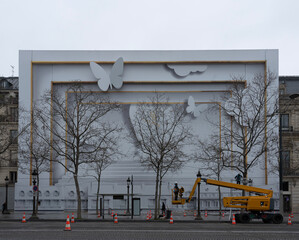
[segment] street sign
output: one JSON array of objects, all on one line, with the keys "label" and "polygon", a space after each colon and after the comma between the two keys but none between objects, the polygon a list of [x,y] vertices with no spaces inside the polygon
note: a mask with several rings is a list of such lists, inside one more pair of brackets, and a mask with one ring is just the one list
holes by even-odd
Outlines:
[{"label": "street sign", "polygon": [[34,185],[33,187],[33,191],[36,192],[38,189],[37,185]]}]

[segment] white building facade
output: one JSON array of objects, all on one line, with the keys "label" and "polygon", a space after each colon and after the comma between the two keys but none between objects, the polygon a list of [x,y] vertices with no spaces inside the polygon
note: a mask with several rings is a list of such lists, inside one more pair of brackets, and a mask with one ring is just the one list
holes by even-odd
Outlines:
[{"label": "white building facade", "polygon": [[[174,51],[20,51],[19,66],[19,105],[24,107],[28,110],[32,109],[32,104],[39,99],[46,90],[59,91],[64,95],[69,82],[80,81],[89,90],[105,94],[98,84],[98,80],[93,73],[89,62],[97,62],[109,75],[117,59],[122,58],[124,63],[122,78],[123,86],[119,89],[113,88],[108,90],[112,100],[122,103],[122,110],[115,118],[126,127],[129,120],[129,106],[145,101],[157,92],[162,93],[172,102],[188,105],[188,100],[191,95],[197,107],[201,109],[201,114],[197,117],[186,114],[194,133],[198,138],[205,139],[214,131],[221,133],[221,128],[215,129],[206,119],[210,117],[220,122],[222,117],[221,110],[213,113],[205,113],[204,109],[211,104],[221,104],[222,97],[229,92],[233,76],[243,76],[248,83],[256,73],[266,74],[268,69],[278,75],[278,50],[240,50]],[[121,146],[125,153],[125,157],[108,167],[103,173],[100,193],[105,195],[104,208],[121,209],[126,209],[127,193],[127,178],[133,176],[134,182],[134,197],[141,209],[154,209],[155,177],[154,172],[142,167],[135,153],[134,145],[124,141]],[[72,175],[66,172],[61,165],[51,163],[51,172],[41,174],[40,179],[40,203],[39,210],[63,210],[76,209],[76,191]],[[195,209],[195,200],[184,206],[171,206],[171,190],[175,181],[185,188],[185,195],[192,189],[197,173],[201,168],[201,161],[192,161],[185,164],[182,169],[174,173],[168,172],[163,180],[162,199],[169,208],[178,208]],[[267,167],[270,160],[264,155],[259,164],[250,170],[249,176],[253,181],[254,186],[274,190],[275,208],[279,208],[279,179],[276,174]],[[15,210],[32,209],[32,193],[31,176],[19,172],[15,193]],[[95,210],[96,202],[96,181],[91,177],[86,176],[82,173],[80,184],[82,200],[82,208],[91,211]],[[216,187],[201,184],[201,209],[218,209],[218,197]],[[222,175],[222,181],[235,182],[234,177],[238,172],[228,168]],[[237,195],[242,193],[228,189],[223,191],[223,196]],[[278,77],[276,82],[278,90]]]}]

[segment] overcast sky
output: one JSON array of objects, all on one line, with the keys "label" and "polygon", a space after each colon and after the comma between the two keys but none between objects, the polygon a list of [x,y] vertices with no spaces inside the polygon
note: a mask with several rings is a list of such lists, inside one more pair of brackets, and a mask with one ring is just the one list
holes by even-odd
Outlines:
[{"label": "overcast sky", "polygon": [[0,0],[0,76],[12,76],[11,65],[15,66],[14,76],[18,76],[18,50],[24,50],[195,50],[218,49],[279,49],[279,75],[299,75],[299,0],[293,0],[25,0]]}]

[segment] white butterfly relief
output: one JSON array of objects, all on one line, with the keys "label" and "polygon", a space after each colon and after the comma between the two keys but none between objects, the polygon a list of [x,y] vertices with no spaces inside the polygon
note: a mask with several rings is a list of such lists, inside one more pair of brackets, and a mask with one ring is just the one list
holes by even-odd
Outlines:
[{"label": "white butterfly relief", "polygon": [[194,117],[199,117],[200,114],[199,107],[196,107],[194,98],[191,96],[189,96],[188,101],[188,107],[186,108],[186,112],[188,113],[192,113]]},{"label": "white butterfly relief", "polygon": [[121,57],[117,59],[117,60],[113,65],[109,76],[104,69],[98,64],[94,62],[90,62],[90,66],[91,70],[94,75],[98,80],[98,84],[99,88],[103,91],[107,91],[110,85],[111,90],[112,89],[112,85],[117,89],[121,88],[123,84],[123,80],[122,78],[124,66],[123,58]]}]

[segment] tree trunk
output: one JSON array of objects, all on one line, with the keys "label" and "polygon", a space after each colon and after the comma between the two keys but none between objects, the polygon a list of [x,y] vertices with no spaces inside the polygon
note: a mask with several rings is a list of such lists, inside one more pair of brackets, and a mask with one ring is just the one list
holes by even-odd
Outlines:
[{"label": "tree trunk", "polygon": [[158,207],[158,195],[159,179],[159,171],[158,169],[156,175],[156,179],[155,194],[155,217],[153,218],[157,219],[158,217],[157,211]]},{"label": "tree trunk", "polygon": [[[243,181],[242,179],[243,183],[245,183],[247,186],[247,182],[245,181],[244,180],[247,180],[247,168],[245,160],[245,157],[244,160],[244,169],[243,176]],[[245,190],[242,190],[242,196],[246,196],[246,194]],[[241,210],[241,213],[244,213],[245,209],[243,207]]]},{"label": "tree trunk", "polygon": [[[245,169],[245,171],[243,173],[243,181],[244,185],[247,185],[247,181],[244,180],[247,180],[247,169]],[[246,196],[246,193],[243,189],[242,192],[242,196]]]},{"label": "tree trunk", "polygon": [[99,194],[100,190],[100,176],[99,174],[97,181],[98,179],[97,183],[98,185],[97,184],[97,189],[96,204],[96,214],[98,215],[99,210],[98,209]]},{"label": "tree trunk", "polygon": [[80,219],[82,218],[81,213],[81,200],[80,189],[79,185],[78,178],[77,174],[74,174],[74,179],[76,188],[77,198],[77,218]]},{"label": "tree trunk", "polygon": [[158,217],[160,213],[161,199],[161,195],[162,181],[161,172],[160,174],[159,187],[158,202]]},{"label": "tree trunk", "polygon": [[37,192],[36,207],[36,214],[38,214],[38,209],[39,203],[38,205],[39,201],[39,174],[37,177],[37,185],[38,189]]},{"label": "tree trunk", "polygon": [[218,186],[218,193],[219,199],[218,197],[219,203],[219,215],[221,215],[222,207],[221,202],[222,204],[221,190],[220,186]]},{"label": "tree trunk", "polygon": [[[221,215],[222,208],[221,203],[222,202],[221,199],[222,201],[221,194],[221,189],[219,185],[218,188],[218,193],[219,207],[219,215]],[[217,180],[220,181],[220,169],[218,164],[218,169]]]},{"label": "tree trunk", "polygon": [[[242,174],[243,174],[243,178],[241,184],[243,184],[245,178],[246,180],[247,176],[247,168],[246,155],[243,155],[243,168],[244,170]],[[242,196],[245,196],[245,192],[246,191],[242,190]]]}]

